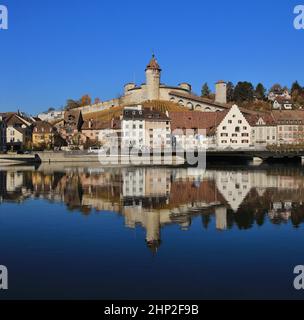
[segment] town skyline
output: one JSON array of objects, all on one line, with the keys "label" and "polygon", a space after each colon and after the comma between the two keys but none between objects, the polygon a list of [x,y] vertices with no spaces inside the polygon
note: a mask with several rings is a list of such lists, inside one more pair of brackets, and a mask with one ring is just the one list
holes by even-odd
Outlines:
[{"label": "town skyline", "polygon": [[[0,111],[19,110],[32,114],[37,114],[51,107],[57,108],[63,106],[68,98],[75,98],[87,93],[104,101],[121,94],[121,88],[125,83],[135,81],[139,85],[144,81],[142,67],[154,51],[165,70],[163,81],[170,84],[189,82],[193,85],[193,91],[199,94],[203,83],[208,82],[211,88],[220,79],[236,83],[240,81],[250,81],[255,85],[261,81],[268,89],[275,83],[290,86],[297,79],[303,86],[304,80],[300,63],[304,32],[293,29],[293,10],[296,0],[287,4],[270,1],[266,4],[260,1],[254,4],[243,4],[239,1],[229,4],[223,1],[216,5],[193,1],[184,8],[183,13],[176,13],[170,1],[160,6],[160,2],[154,1],[155,9],[161,7],[157,19],[147,13],[145,4],[136,3],[136,18],[130,6],[120,4],[122,10],[118,12],[114,7],[118,3],[102,4],[92,1],[85,9],[86,14],[92,18],[84,24],[78,23],[84,12],[80,2],[71,7],[68,3],[60,4],[60,12],[56,12],[56,23],[51,19],[52,11],[34,1],[22,4],[12,1],[6,1],[10,14],[10,29],[0,35],[0,41],[4,48],[0,55],[1,60],[5,61],[0,82],[1,89]],[[283,47],[281,38],[298,43],[299,48],[290,55],[289,46]],[[172,30],[169,34],[160,32],[163,28],[162,20],[171,21]],[[259,26],[254,23],[248,26],[247,13],[250,9],[251,20],[259,21]],[[75,50],[73,46],[78,40],[76,35],[85,41]],[[232,41],[234,50],[225,50]],[[113,25],[112,19],[119,19],[119,25]],[[113,16],[101,15],[105,12],[113,12]],[[223,32],[231,32],[231,37],[223,36]],[[256,51],[257,42],[263,50]],[[27,48],[23,50],[16,50],[26,44]],[[244,24],[245,28],[240,28],[240,24]],[[209,16],[207,12],[215,12]],[[223,10],[216,11],[220,6]],[[181,45],[180,38],[184,39]]]}]

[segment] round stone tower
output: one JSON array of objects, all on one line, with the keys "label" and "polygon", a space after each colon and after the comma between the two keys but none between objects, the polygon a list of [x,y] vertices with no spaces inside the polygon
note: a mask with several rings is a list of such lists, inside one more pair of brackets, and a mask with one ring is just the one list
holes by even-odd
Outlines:
[{"label": "round stone tower", "polygon": [[151,60],[149,63],[146,68],[146,80],[147,100],[159,100],[160,81],[161,73],[161,69],[156,59],[154,53]]}]

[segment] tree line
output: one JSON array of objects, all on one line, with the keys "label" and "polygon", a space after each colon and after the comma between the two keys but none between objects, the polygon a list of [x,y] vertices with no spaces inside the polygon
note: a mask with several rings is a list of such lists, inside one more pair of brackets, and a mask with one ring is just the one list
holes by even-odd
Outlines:
[{"label": "tree line", "polygon": [[[255,87],[251,82],[244,81],[240,81],[235,85],[231,82],[227,82],[227,102],[232,102],[240,104],[240,105],[259,101],[267,103],[268,101],[267,89],[262,83],[258,83]],[[304,107],[304,87],[301,86],[297,80],[292,85],[290,91],[288,87],[284,87],[279,84],[274,84],[269,90],[269,92],[278,93],[282,92],[286,90],[290,93],[292,101],[296,106],[300,107]],[[204,83],[201,92],[201,96],[205,98],[211,98],[214,96],[209,88],[208,83]]]}]

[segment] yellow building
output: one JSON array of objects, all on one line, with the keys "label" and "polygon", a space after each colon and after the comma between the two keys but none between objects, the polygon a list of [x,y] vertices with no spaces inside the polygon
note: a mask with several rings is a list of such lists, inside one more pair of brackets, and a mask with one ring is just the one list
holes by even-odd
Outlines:
[{"label": "yellow building", "polygon": [[36,121],[34,125],[32,136],[32,141],[33,147],[38,147],[51,148],[54,143],[54,129],[51,124],[48,123],[43,121]]}]

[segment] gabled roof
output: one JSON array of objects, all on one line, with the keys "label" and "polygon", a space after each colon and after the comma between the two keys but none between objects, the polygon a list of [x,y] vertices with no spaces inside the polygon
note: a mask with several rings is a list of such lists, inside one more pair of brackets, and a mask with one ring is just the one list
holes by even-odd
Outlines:
[{"label": "gabled roof", "polygon": [[261,118],[265,124],[265,126],[276,126],[276,122],[272,114],[268,114],[264,113],[266,114],[255,114],[245,115],[246,120],[247,120],[251,127],[252,126],[259,126],[258,122]]}]

